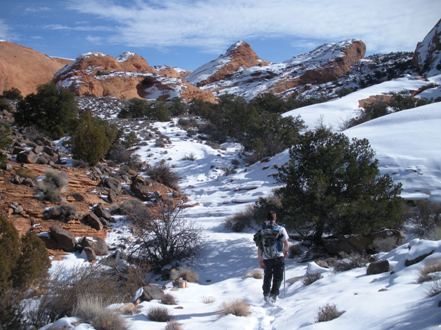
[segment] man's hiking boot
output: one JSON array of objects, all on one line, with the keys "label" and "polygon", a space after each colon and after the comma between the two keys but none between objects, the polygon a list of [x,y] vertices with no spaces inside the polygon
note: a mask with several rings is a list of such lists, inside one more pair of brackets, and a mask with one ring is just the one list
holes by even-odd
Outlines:
[{"label": "man's hiking boot", "polygon": [[276,295],[272,295],[271,294],[270,299],[269,301],[274,304],[275,303],[277,302],[277,296]]},{"label": "man's hiking boot", "polygon": [[270,303],[271,301],[269,296],[268,295],[264,295],[264,299],[265,303]]}]

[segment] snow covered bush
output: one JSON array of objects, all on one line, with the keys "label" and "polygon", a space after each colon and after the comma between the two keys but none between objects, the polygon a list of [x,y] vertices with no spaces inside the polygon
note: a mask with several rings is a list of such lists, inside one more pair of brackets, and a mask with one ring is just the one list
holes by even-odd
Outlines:
[{"label": "snow covered bush", "polygon": [[357,139],[349,140],[343,133],[334,133],[322,126],[316,130],[307,132],[301,137],[300,142],[291,147],[289,163],[278,170],[278,180],[285,185],[276,192],[282,199],[281,219],[284,224],[293,229],[303,236],[313,233],[313,237],[316,242],[320,242],[324,233],[337,235],[342,234],[367,234],[385,227],[398,228],[403,221],[402,212],[402,202],[399,196],[401,189],[401,184],[394,184],[390,176],[379,174],[378,161],[374,158],[375,154],[366,139]]},{"label": "snow covered bush", "polygon": [[175,321],[171,321],[169,322],[168,322],[165,328],[165,330],[181,330],[183,329],[180,323],[179,323]]},{"label": "snow covered bush", "polygon": [[173,318],[172,317],[169,313],[168,309],[163,307],[152,307],[154,308],[150,308],[147,315],[150,320],[158,322],[167,322],[171,320]]},{"label": "snow covered bush", "polygon": [[176,298],[172,295],[167,293],[166,295],[165,293],[161,299],[161,303],[167,305],[176,305],[177,303]]},{"label": "snow covered bush", "polygon": [[431,297],[435,296],[441,293],[441,280],[438,280],[434,281],[428,292],[428,296]]},{"label": "snow covered bush", "polygon": [[86,293],[80,296],[74,309],[72,314],[77,317],[88,323],[92,324],[96,330],[124,330],[127,328],[124,321],[122,317],[113,310],[107,309],[101,298]]},{"label": "snow covered bush", "polygon": [[337,318],[342,315],[345,311],[339,311],[335,305],[333,304],[327,304],[319,308],[319,311],[317,317],[317,322],[324,322],[332,320]]},{"label": "snow covered bush", "polygon": [[220,310],[220,314],[224,316],[231,314],[237,316],[247,316],[251,314],[250,305],[243,299],[238,299],[231,302],[225,303],[222,305],[222,309]]},{"label": "snow covered bush", "polygon": [[182,208],[171,201],[161,201],[156,215],[134,223],[134,232],[138,239],[131,247],[132,256],[148,262],[152,267],[159,268],[172,262],[177,261],[194,256],[198,250],[200,246],[202,238],[200,228],[196,227],[191,223],[181,216]]}]

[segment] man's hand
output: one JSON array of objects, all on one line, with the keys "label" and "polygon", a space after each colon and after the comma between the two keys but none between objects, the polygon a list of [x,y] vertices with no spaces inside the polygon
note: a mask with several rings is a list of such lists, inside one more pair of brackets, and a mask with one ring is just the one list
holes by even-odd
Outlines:
[{"label": "man's hand", "polygon": [[260,268],[264,269],[265,268],[265,264],[263,259],[259,259],[259,264]]},{"label": "man's hand", "polygon": [[288,255],[288,250],[284,250],[283,252],[284,256],[285,259]]}]

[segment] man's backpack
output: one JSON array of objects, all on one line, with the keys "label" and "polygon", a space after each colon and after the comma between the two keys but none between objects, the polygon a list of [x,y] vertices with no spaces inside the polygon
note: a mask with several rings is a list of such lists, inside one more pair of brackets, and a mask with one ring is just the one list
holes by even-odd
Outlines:
[{"label": "man's backpack", "polygon": [[282,239],[283,235],[281,226],[272,226],[259,230],[253,237],[253,239],[259,249],[261,249],[265,258],[273,258],[278,257],[281,251],[283,246]]}]

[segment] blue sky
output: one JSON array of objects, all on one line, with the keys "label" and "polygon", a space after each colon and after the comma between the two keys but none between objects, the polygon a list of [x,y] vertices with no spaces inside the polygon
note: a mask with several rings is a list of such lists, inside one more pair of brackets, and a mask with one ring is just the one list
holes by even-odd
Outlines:
[{"label": "blue sky", "polygon": [[274,62],[286,60],[297,54],[307,51],[323,43],[355,38],[365,41],[369,54],[393,51],[413,51],[416,46],[441,17],[441,0],[226,0],[179,0],[50,0],[0,0],[0,38],[16,42],[53,56],[74,58],[84,52],[98,51],[115,56],[127,50],[133,51],[144,57],[152,65],[164,64],[192,69],[216,57],[237,40],[244,40],[250,43],[260,57]]}]

